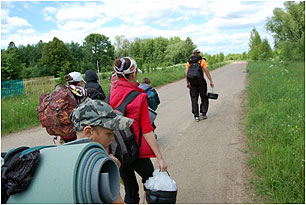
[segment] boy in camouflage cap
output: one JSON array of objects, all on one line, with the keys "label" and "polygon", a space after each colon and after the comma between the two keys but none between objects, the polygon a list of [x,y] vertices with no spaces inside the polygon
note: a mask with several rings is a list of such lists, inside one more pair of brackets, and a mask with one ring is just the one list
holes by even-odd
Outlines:
[{"label": "boy in camouflage cap", "polygon": [[78,139],[83,138],[89,138],[91,141],[100,143],[104,148],[108,147],[114,139],[113,130],[122,130],[132,125],[133,121],[132,119],[123,116],[117,113],[107,104],[99,100],[88,100],[81,104],[76,108],[72,112],[70,116],[71,121],[74,123],[74,129],[76,130]]},{"label": "boy in camouflage cap", "polygon": [[[78,139],[85,138],[89,138],[91,142],[96,142],[102,145],[104,148],[108,148],[108,147],[114,139],[113,130],[122,130],[132,125],[133,119],[128,118],[121,115],[117,113],[107,104],[99,100],[87,100],[81,104],[71,112],[70,117],[71,120],[74,124],[74,128],[76,131]],[[123,204],[124,202],[120,194],[119,195],[117,201],[113,202],[116,203]],[[111,154],[108,156],[115,160],[120,168],[120,163],[118,159]]]}]

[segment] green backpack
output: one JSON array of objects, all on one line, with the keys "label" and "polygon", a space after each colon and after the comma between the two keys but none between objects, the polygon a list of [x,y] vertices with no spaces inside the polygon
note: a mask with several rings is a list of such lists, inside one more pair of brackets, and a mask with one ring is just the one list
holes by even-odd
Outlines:
[{"label": "green backpack", "polygon": [[160,103],[160,101],[157,93],[155,89],[151,87],[147,87],[149,88],[145,89],[146,94],[147,92],[148,98],[148,106],[151,108],[155,111]]}]

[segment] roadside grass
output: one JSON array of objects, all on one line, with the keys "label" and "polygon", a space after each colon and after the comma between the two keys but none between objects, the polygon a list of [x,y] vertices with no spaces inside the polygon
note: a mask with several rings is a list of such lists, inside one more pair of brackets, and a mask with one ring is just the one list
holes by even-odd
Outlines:
[{"label": "roadside grass", "polygon": [[296,203],[305,204],[305,103],[305,64],[297,62],[285,63],[261,62],[249,62],[247,69],[250,83],[247,92],[248,96],[247,113],[247,123],[245,130],[249,140],[248,144],[249,148],[249,164],[255,172],[256,177],[251,180],[251,184],[255,189],[257,203],[276,203],[292,204]]}]

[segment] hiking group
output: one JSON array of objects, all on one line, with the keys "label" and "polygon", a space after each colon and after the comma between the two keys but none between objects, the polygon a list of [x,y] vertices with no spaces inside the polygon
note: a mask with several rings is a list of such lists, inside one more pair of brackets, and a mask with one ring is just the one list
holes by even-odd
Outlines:
[{"label": "hiking group", "polygon": [[[123,57],[115,60],[113,65],[114,71],[111,78],[110,95],[106,98],[104,91],[98,82],[98,76],[94,71],[90,70],[85,72],[85,82],[80,72],[72,72],[64,76],[64,79],[68,85],[57,85],[51,94],[42,94],[39,100],[40,104],[37,108],[39,119],[42,125],[51,136],[60,137],[60,144],[82,139],[87,138],[92,142],[96,142],[100,144],[107,150],[109,157],[115,160],[119,169],[120,175],[124,185],[125,193],[124,199],[119,195],[118,199],[113,203],[139,203],[140,200],[138,183],[136,177],[135,172],[140,176],[143,184],[152,176],[154,169],[153,163],[150,158],[156,157],[160,172],[167,172],[168,165],[161,154],[154,131],[156,127],[150,115],[156,110],[160,102],[157,92],[151,85],[150,79],[146,77],[142,81],[140,85],[137,80],[138,73],[142,73],[134,59],[130,57]],[[199,51],[195,50],[186,65],[186,78],[187,86],[190,90],[192,110],[195,121],[207,118],[206,114],[208,109],[207,87],[203,72],[203,70],[210,81],[211,88],[215,86],[207,69],[206,60],[199,55]],[[200,110],[199,112],[198,100],[199,94],[201,99]],[[144,184],[142,189],[146,190]],[[165,197],[164,202],[168,202]]]}]

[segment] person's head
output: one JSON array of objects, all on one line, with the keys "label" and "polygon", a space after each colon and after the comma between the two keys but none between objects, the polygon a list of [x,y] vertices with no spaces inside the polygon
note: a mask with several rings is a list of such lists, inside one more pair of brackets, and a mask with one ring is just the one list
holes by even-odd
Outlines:
[{"label": "person's head", "polygon": [[151,83],[150,78],[146,77],[142,79],[142,84],[146,84],[150,85]]},{"label": "person's head", "polygon": [[76,72],[72,72],[64,76],[64,80],[67,82],[68,82],[69,85],[82,86],[83,86],[84,81],[85,82],[81,74],[82,73]]},{"label": "person's head", "polygon": [[200,55],[200,51],[197,49],[196,49],[191,53],[194,55]]},{"label": "person's head", "polygon": [[85,73],[85,81],[88,82],[94,82],[98,83],[98,76],[95,71],[91,70],[87,70]]},{"label": "person's head", "polygon": [[113,67],[116,73],[119,78],[124,78],[128,80],[133,83],[136,83],[137,81],[137,72],[142,73],[142,71],[137,67],[137,63],[136,62],[133,58],[129,57],[122,57],[124,58],[119,58],[114,61],[114,63]]},{"label": "person's head", "polygon": [[132,124],[133,120],[125,117],[117,113],[106,103],[99,100],[88,100],[81,104],[71,112],[70,118],[74,125],[78,138],[89,138],[93,142],[100,143],[103,147],[107,148],[111,143],[114,139],[113,130],[123,130]]}]

